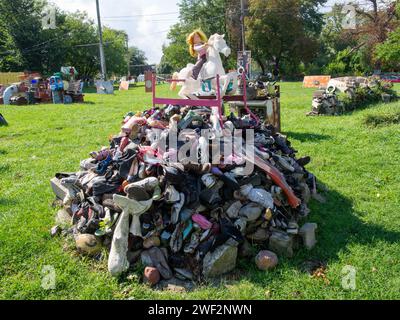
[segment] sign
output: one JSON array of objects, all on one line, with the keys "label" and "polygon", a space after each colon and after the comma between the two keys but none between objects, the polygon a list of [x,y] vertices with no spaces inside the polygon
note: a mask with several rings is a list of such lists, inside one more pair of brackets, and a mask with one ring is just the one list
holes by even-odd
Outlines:
[{"label": "sign", "polygon": [[246,74],[246,78],[249,79],[251,78],[251,51],[238,51],[237,60],[237,68],[239,73],[242,73],[242,70],[244,70]]},{"label": "sign", "polygon": [[327,87],[329,82],[331,78],[331,76],[321,75],[319,76],[305,76],[303,82],[303,87],[306,88],[312,88]]},{"label": "sign", "polygon": [[120,91],[125,90],[129,90],[129,81],[121,81],[119,89]]},{"label": "sign", "polygon": [[151,71],[146,71],[145,74],[145,92],[152,92],[152,80],[153,72]]}]

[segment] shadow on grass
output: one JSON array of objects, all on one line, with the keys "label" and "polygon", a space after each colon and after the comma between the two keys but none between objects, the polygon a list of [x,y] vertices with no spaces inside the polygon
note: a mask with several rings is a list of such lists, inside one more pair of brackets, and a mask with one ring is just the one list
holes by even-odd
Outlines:
[{"label": "shadow on grass", "polygon": [[[376,243],[382,241],[392,244],[400,242],[400,232],[392,231],[388,230],[383,227],[376,224],[366,223],[360,219],[361,214],[354,210],[352,201],[335,190],[331,190],[322,194],[326,197],[326,203],[320,203],[314,200],[310,202],[311,213],[307,219],[298,223],[301,225],[305,222],[316,222],[318,226],[316,237],[317,237],[317,244],[310,252],[303,247],[295,250],[293,258],[285,258],[279,257],[280,262],[277,268],[266,273],[257,269],[254,262],[254,256],[247,258],[239,258],[237,268],[230,273],[210,282],[208,284],[216,287],[227,284],[234,284],[244,280],[252,283],[255,285],[268,285],[272,279],[279,279],[282,275],[282,264],[291,269],[295,269],[301,272],[307,272],[304,265],[310,262],[320,262],[324,265],[340,259],[339,256],[349,252],[348,247],[349,244],[359,244],[364,245]],[[261,245],[254,248],[253,253],[255,254],[260,250],[265,250],[268,246]]]},{"label": "shadow on grass", "polygon": [[8,154],[8,151],[3,149],[0,149],[0,155],[4,155]]},{"label": "shadow on grass", "polygon": [[308,141],[325,140],[331,139],[331,136],[329,135],[318,134],[314,133],[310,133],[296,132],[286,131],[285,134],[290,138],[294,138],[292,139],[298,140],[302,142]]},{"label": "shadow on grass", "polygon": [[0,197],[0,206],[10,206],[18,204],[18,201],[14,199]]}]

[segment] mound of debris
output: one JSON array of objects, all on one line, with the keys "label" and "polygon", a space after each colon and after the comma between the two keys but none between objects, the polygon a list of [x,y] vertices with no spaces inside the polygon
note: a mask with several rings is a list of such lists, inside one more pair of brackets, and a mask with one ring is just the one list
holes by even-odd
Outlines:
[{"label": "mound of debris", "polygon": [[[153,108],[138,114],[128,113],[124,118],[120,133],[110,139],[110,145],[90,153],[90,158],[81,161],[79,171],[75,173],[58,173],[51,181],[52,187],[62,206],[56,217],[57,225],[52,228],[52,236],[60,233],[74,238],[79,253],[93,256],[104,255],[103,247],[108,249],[108,270],[114,276],[119,276],[140,261],[145,267],[143,279],[153,285],[163,279],[174,279],[198,281],[205,278],[218,276],[234,269],[238,257],[252,257],[259,270],[269,270],[277,265],[279,256],[291,257],[295,249],[302,244],[310,250],[314,245],[316,224],[308,223],[299,228],[299,220],[310,213],[307,204],[312,196],[316,196],[316,177],[303,167],[311,161],[309,157],[295,158],[296,151],[285,136],[275,131],[273,126],[261,124],[247,115],[238,119],[233,113],[222,119],[208,108],[195,107],[183,108],[169,105],[162,108]],[[260,250],[257,255],[252,248]]]},{"label": "mound of debris", "polygon": [[383,81],[376,77],[343,77],[331,79],[329,82],[326,89],[321,89],[317,90],[313,93],[312,110],[306,114],[309,115],[339,115],[344,113],[344,112],[353,110],[371,103],[375,103],[380,101],[385,102],[395,101],[398,98],[396,93],[393,89],[393,84],[387,81]]}]

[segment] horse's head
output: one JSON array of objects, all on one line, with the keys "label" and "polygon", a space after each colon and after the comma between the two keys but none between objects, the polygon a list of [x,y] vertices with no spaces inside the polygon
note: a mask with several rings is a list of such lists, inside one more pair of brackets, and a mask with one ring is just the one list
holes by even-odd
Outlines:
[{"label": "horse's head", "polygon": [[226,36],[224,35],[220,35],[217,33],[215,34],[213,34],[209,39],[208,44],[213,47],[216,51],[221,53],[225,55],[227,57],[231,54],[231,50],[228,46],[224,38]]}]

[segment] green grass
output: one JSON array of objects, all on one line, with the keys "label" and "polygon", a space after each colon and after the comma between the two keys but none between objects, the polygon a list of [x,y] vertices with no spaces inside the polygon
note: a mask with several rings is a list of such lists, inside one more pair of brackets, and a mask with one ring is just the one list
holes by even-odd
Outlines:
[{"label": "green grass", "polygon": [[[312,89],[302,89],[300,83],[282,83],[282,131],[288,135],[299,156],[309,155],[313,158],[308,168],[329,189],[325,193],[327,204],[311,201],[311,214],[308,220],[318,222],[318,245],[311,251],[299,250],[293,259],[280,259],[279,265],[274,271],[266,273],[257,270],[251,261],[239,261],[237,272],[217,284],[205,284],[186,294],[157,291],[139,283],[134,277],[123,281],[111,278],[106,271],[106,261],[98,262],[75,255],[73,251],[63,250],[64,238],[50,238],[49,230],[54,223],[54,215],[57,209],[51,206],[54,197],[49,182],[56,172],[77,170],[81,159],[88,157],[88,153],[107,144],[109,134],[117,133],[123,116],[127,111],[142,109],[150,105],[151,94],[144,94],[143,86],[124,92],[118,92],[113,96],[86,94],[86,104],[71,105],[1,106],[0,111],[9,123],[9,127],[0,127],[0,299],[118,299],[132,297],[136,299],[222,299],[400,299],[400,194],[400,176],[398,172],[400,160],[400,125],[389,121],[374,126],[366,125],[368,118],[399,114],[400,103],[381,104],[338,117],[306,117],[305,113],[310,110]],[[302,262],[312,259],[320,260],[327,264],[327,283],[302,271]],[[356,267],[356,290],[344,290],[341,284],[341,270],[346,264]],[[53,266],[56,273],[56,289],[47,291],[41,287],[43,268],[47,265]],[[160,90],[161,95],[172,95],[164,85]]]}]

